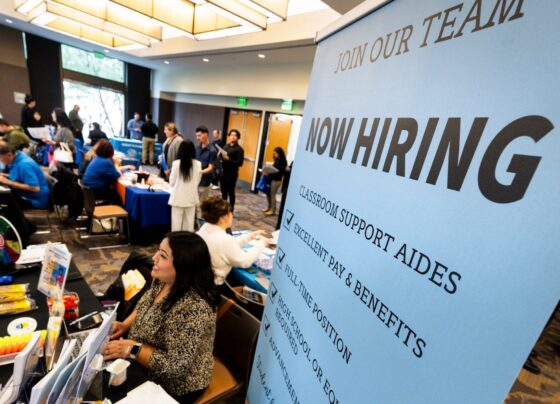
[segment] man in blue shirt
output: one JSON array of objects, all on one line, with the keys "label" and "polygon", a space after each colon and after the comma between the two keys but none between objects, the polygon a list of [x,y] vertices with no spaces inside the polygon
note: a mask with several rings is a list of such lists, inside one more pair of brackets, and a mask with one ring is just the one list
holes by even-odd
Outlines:
[{"label": "man in blue shirt", "polygon": [[4,141],[0,141],[0,161],[9,168],[9,174],[7,177],[3,175],[0,176],[0,184],[8,186],[11,188],[14,195],[23,208],[48,208],[50,190],[47,181],[39,165],[28,156],[19,151],[15,151],[13,147]]},{"label": "man in blue shirt", "polygon": [[199,198],[201,202],[208,197],[210,190],[210,186],[212,178],[212,174],[214,171],[217,158],[217,152],[214,146],[210,142],[208,129],[204,126],[196,127],[196,137],[199,144],[196,148],[196,159],[201,162],[202,174],[198,189],[199,194]]},{"label": "man in blue shirt", "polygon": [[144,122],[141,120],[141,116],[140,113],[136,112],[134,114],[134,118],[130,119],[127,124],[127,130],[129,131],[129,135],[130,139],[142,140],[142,135],[141,128]]}]

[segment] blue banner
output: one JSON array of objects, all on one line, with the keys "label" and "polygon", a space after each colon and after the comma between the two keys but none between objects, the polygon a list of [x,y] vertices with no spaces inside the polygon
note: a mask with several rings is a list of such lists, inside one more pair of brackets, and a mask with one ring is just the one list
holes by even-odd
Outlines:
[{"label": "blue banner", "polygon": [[560,61],[559,1],[504,0],[430,1],[396,0],[322,41],[317,50],[281,231],[280,240],[254,362],[248,396],[251,403],[465,403],[501,403],[560,297],[559,251],[560,229],[560,132],[560,81],[557,74]]}]

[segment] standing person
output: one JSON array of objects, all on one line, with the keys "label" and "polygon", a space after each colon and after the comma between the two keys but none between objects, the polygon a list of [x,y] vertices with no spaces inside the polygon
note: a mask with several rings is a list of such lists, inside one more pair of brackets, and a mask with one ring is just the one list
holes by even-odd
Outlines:
[{"label": "standing person", "polygon": [[34,98],[30,95],[26,95],[25,100],[25,104],[21,112],[21,126],[29,137],[29,133],[27,128],[32,127],[43,127],[42,117],[36,109],[36,102]]},{"label": "standing person", "polygon": [[232,211],[234,210],[235,200],[235,190],[239,169],[242,165],[244,160],[244,150],[238,143],[240,136],[240,132],[236,129],[231,129],[228,134],[228,143],[223,148],[227,154],[220,153],[220,157],[222,161],[223,171],[221,182],[221,188],[222,198],[225,200],[229,199]]},{"label": "standing person", "polygon": [[273,167],[279,170],[275,173],[268,174],[271,181],[271,185],[270,192],[267,196],[268,207],[263,211],[266,216],[273,216],[276,212],[276,194],[281,185],[284,174],[287,166],[287,162],[284,150],[280,147],[276,147],[273,151],[273,158],[274,160]]},{"label": "standing person", "polygon": [[91,129],[89,132],[88,137],[90,140],[92,148],[94,146],[102,139],[108,140],[108,138],[105,132],[101,130],[101,127],[99,123],[95,122],[94,121],[91,125]]},{"label": "standing person", "polygon": [[207,198],[209,194],[212,175],[213,171],[214,171],[217,157],[217,153],[215,147],[210,144],[208,129],[204,126],[196,127],[196,137],[199,144],[196,148],[196,158],[201,162],[202,176],[198,189],[199,195],[199,199],[203,200]]},{"label": "standing person", "polygon": [[215,145],[219,145],[221,147],[223,147],[224,143],[222,139],[221,131],[216,129],[214,131],[213,129],[212,135],[213,141],[211,142]]},{"label": "standing person", "polygon": [[76,139],[79,139],[84,145],[83,132],[84,123],[79,115],[80,107],[78,104],[75,104],[72,110],[68,114],[69,119],[74,129],[74,134]]},{"label": "standing person", "polygon": [[210,383],[214,363],[213,356],[214,341],[216,329],[216,313],[219,300],[219,294],[213,280],[213,276],[208,248],[200,237],[190,232],[171,232],[166,235],[153,257],[154,265],[151,272],[153,280],[152,285],[141,298],[132,314],[122,322],[115,322],[109,342],[105,345],[103,354],[106,361],[121,358],[135,361],[147,371],[147,377],[160,385],[180,403],[191,403],[201,396]]},{"label": "standing person", "polygon": [[[221,179],[222,169],[221,160],[217,158],[215,169],[212,174],[211,189],[216,190],[220,189],[218,183],[219,185]],[[213,139],[212,143],[214,147],[218,150],[216,146],[223,147],[224,143],[222,139],[222,134],[220,130],[215,129],[212,133],[212,137]]]},{"label": "standing person", "polygon": [[171,221],[172,231],[184,230],[189,231],[193,231],[195,222],[196,208],[199,202],[198,191],[198,187],[201,177],[201,163],[196,158],[196,154],[194,144],[189,140],[178,142],[177,160],[173,161],[170,173],[170,184],[172,188],[169,200],[169,204],[172,208]]},{"label": "standing person", "polygon": [[276,230],[280,229],[281,224],[286,200],[288,192],[289,184],[290,179],[293,168],[293,160],[286,169],[282,183],[281,193],[282,193],[280,208],[277,222],[276,226]]},{"label": "standing person", "polygon": [[[167,122],[164,127],[164,132],[166,139],[164,143],[162,148],[163,150],[162,157],[165,161],[166,168],[163,172],[163,177],[168,179],[170,174],[171,168],[174,161],[177,160],[179,147],[182,141],[184,140],[182,135],[179,133],[175,123],[173,122]],[[194,144],[193,146],[193,152],[194,150]]]},{"label": "standing person", "polygon": [[145,115],[146,121],[141,127],[142,137],[142,164],[147,164],[148,160],[150,165],[154,165],[155,158],[155,154],[154,150],[156,137],[159,130],[157,126],[152,120],[152,115],[148,113]]},{"label": "standing person", "polygon": [[4,136],[4,140],[10,144],[16,151],[20,151],[28,147],[29,147],[30,141],[29,137],[23,132],[22,128],[12,125],[4,119],[0,119],[0,132],[2,132]]},{"label": "standing person", "polygon": [[136,112],[135,112],[133,118],[128,121],[127,125],[127,129],[129,133],[129,138],[135,140],[140,140],[142,139],[142,135],[141,128],[144,123],[141,119],[141,117],[140,113]]},{"label": "standing person", "polygon": [[[73,132],[73,128],[67,115],[62,108],[55,108],[51,114],[53,121],[56,125],[56,132],[52,140],[45,138],[44,137],[43,141],[50,144],[54,146],[54,149],[60,147],[60,143],[66,143],[73,154],[76,150]],[[73,168],[73,162],[71,163],[62,163],[70,168]]]}]

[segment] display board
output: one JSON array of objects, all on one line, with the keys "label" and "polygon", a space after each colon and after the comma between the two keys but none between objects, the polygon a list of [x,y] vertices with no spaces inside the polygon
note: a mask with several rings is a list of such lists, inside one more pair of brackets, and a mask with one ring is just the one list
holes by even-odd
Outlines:
[{"label": "display board", "polygon": [[432,1],[395,0],[353,23],[318,44],[286,205],[278,249],[255,356],[248,396],[250,403],[427,403],[502,402],[560,297],[559,251],[560,207],[560,81],[557,74],[560,61],[559,1],[505,0]]}]

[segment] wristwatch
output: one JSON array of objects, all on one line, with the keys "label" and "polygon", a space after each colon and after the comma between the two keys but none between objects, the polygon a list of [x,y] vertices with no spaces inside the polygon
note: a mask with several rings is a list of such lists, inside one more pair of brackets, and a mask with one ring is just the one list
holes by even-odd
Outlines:
[{"label": "wristwatch", "polygon": [[136,358],[140,352],[142,347],[142,344],[140,343],[135,343],[130,350],[129,357],[132,359],[136,359]]}]

